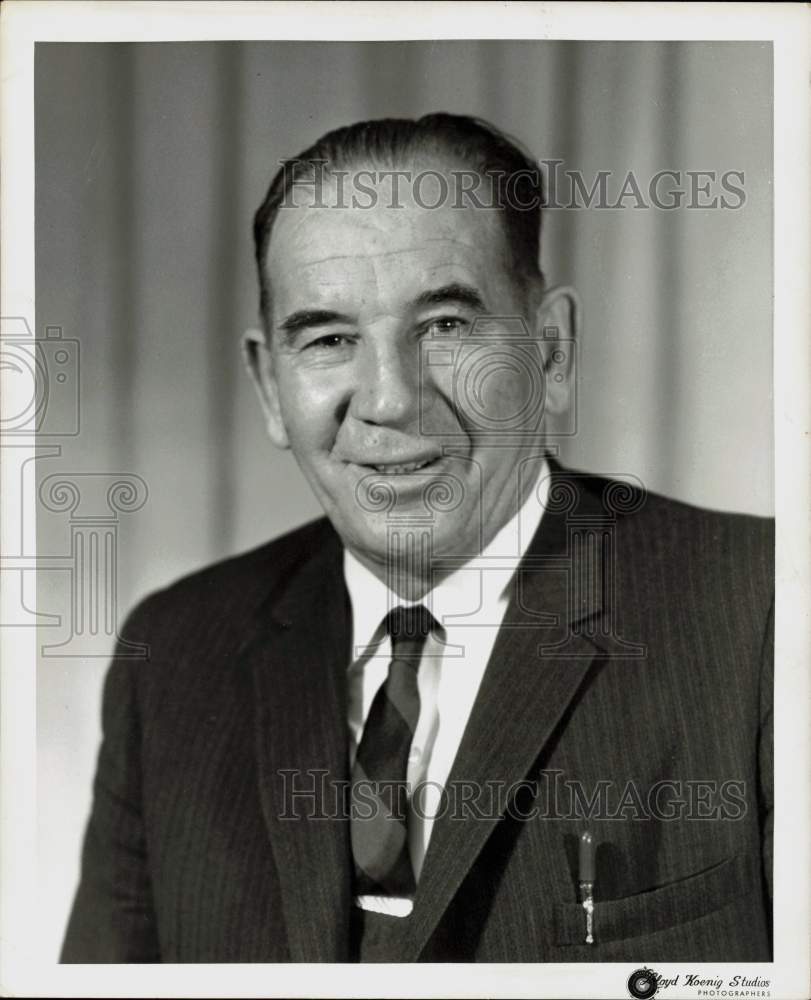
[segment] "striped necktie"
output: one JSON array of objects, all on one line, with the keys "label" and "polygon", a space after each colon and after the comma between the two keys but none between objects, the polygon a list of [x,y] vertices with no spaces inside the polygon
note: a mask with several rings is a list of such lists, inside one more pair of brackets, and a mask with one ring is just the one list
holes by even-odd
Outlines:
[{"label": "striped necktie", "polygon": [[417,676],[425,641],[435,621],[424,606],[397,607],[386,616],[385,626],[392,643],[392,656],[386,681],[377,691],[365,724],[352,771],[351,841],[355,871],[355,895],[413,897],[415,890],[415,879],[408,848],[408,793],[406,782],[409,751],[419,717],[420,705]]}]

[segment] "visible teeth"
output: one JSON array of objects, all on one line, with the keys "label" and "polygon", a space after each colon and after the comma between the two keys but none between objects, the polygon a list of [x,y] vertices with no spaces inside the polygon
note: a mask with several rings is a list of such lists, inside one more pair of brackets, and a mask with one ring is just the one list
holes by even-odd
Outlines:
[{"label": "visible teeth", "polygon": [[379,472],[389,474],[399,474],[412,472],[422,468],[429,463],[430,459],[425,461],[402,464],[380,465],[375,465],[374,468]]}]

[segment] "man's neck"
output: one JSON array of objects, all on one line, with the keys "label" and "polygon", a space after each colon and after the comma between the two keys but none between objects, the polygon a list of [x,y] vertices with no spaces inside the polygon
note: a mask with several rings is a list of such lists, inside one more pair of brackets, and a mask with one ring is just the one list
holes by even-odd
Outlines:
[{"label": "man's neck", "polygon": [[442,571],[436,568],[427,567],[428,571],[425,575],[415,573],[413,567],[407,568],[394,560],[382,561],[353,548],[348,548],[353,557],[380,581],[402,600],[408,603],[415,603],[421,600],[442,577]]}]

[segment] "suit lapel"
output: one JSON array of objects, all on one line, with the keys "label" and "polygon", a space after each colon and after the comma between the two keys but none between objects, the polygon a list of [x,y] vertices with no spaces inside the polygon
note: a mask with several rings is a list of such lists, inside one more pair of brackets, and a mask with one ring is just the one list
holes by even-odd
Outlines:
[{"label": "suit lapel", "polygon": [[[599,620],[603,609],[596,604],[574,600],[571,581],[586,569],[584,560],[593,561],[594,553],[572,542],[571,484],[564,482],[560,468],[555,466],[548,506],[539,529],[512,583],[512,596],[447,784],[476,782],[483,789],[493,782],[505,790],[512,784],[526,778],[575,695],[599,650],[591,637],[594,629],[577,625]],[[500,818],[501,812],[473,822],[454,820],[449,812],[435,821],[408,930],[402,939],[401,961],[416,961]],[[586,494],[578,484],[578,515],[585,518],[601,509],[600,501]],[[550,627],[548,615],[553,615],[557,623]]]},{"label": "suit lapel", "polygon": [[340,543],[332,533],[325,547],[305,561],[277,598],[269,600],[260,611],[257,635],[244,654],[254,678],[256,701],[256,739],[262,807],[269,832],[282,892],[292,961],[343,961],[348,957],[351,862],[347,821],[342,818],[342,785],[347,779],[345,670],[349,661],[351,640],[348,598],[343,580]]}]

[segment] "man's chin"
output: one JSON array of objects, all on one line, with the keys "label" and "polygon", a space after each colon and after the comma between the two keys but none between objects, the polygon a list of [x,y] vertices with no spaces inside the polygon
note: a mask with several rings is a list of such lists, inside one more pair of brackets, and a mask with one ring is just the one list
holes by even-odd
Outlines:
[{"label": "man's chin", "polygon": [[[366,565],[381,578],[391,579],[402,573],[409,573],[430,579],[441,562],[460,565],[477,554],[480,532],[473,530],[475,522],[472,512],[458,510],[428,518],[422,511],[422,516],[410,516],[408,511],[398,512],[397,516],[377,515],[360,530],[356,526],[345,532],[338,529],[347,547]],[[466,528],[464,535],[460,534],[460,525]]]}]

